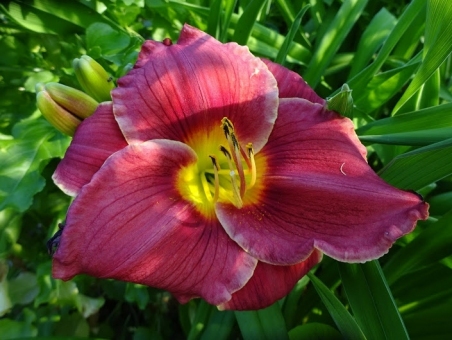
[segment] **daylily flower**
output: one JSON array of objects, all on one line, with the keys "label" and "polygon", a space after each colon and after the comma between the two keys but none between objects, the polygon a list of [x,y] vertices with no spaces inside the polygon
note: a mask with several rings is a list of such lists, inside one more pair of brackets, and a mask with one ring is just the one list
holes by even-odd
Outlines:
[{"label": "daylily flower", "polygon": [[138,283],[169,290],[182,304],[198,296],[222,309],[256,309],[266,307],[286,295],[300,278],[319,262],[323,253],[339,261],[362,262],[383,256],[397,239],[413,230],[417,220],[427,218],[428,205],[415,193],[402,191],[387,184],[376,175],[366,162],[366,149],[359,141],[350,120],[326,109],[324,101],[296,74],[279,65],[254,57],[247,48],[233,43],[223,44],[195,28],[185,25],[177,43],[148,41],[143,46],[134,69],[118,81],[118,87],[111,92],[113,101],[101,104],[95,113],[80,125],[64,158],[54,174],[54,181],[65,192],[74,196],[53,262],[53,277],[67,280],[80,273]]}]

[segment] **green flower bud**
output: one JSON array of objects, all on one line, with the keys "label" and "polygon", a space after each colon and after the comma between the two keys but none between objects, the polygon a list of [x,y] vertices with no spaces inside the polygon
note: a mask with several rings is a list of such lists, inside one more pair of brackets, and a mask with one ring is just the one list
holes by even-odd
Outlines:
[{"label": "green flower bud", "polygon": [[108,101],[112,100],[110,92],[115,86],[112,78],[98,62],[86,55],[84,55],[80,58],[73,59],[73,66],[77,79],[84,91],[94,98],[99,102]]},{"label": "green flower bud", "polygon": [[45,118],[56,128],[60,131],[68,135],[73,136],[77,127],[82,120],[92,115],[98,106],[98,102],[83,92],[73,88],[57,83],[49,83],[45,84],[39,83],[36,86],[37,100],[37,106]]},{"label": "green flower bud", "polygon": [[330,110],[335,111],[344,116],[349,118],[353,118],[353,99],[351,95],[352,91],[347,84],[344,84],[341,89],[340,92],[332,97],[327,98],[327,109]]}]

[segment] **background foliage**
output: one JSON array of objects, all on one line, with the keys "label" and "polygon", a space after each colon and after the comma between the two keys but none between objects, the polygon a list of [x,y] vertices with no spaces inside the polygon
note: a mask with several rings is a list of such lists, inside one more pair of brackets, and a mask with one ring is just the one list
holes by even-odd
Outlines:
[{"label": "background foliage", "polygon": [[[342,339],[448,339],[452,331],[452,96],[451,90],[452,8],[447,0],[299,0],[86,0],[61,2],[56,0],[2,1],[0,10],[0,339],[38,337],[124,339]],[[347,82],[354,98],[353,118],[360,139],[368,147],[370,164],[386,181],[400,188],[420,191],[431,205],[431,217],[402,239],[381,260],[362,264],[340,264],[328,258],[299,282],[287,297],[267,309],[249,312],[222,312],[200,300],[181,306],[166,292],[138,285],[80,276],[69,282],[54,281],[50,276],[51,261],[44,246],[64,217],[71,200],[55,187],[50,177],[71,140],[47,124],[35,106],[35,83],[54,81],[79,88],[71,66],[72,60],[85,53],[94,58],[117,78],[129,71],[144,39],[163,40],[166,36],[176,40],[185,21],[222,40],[247,44],[253,53],[277,61],[298,72],[323,97],[332,96]]]}]

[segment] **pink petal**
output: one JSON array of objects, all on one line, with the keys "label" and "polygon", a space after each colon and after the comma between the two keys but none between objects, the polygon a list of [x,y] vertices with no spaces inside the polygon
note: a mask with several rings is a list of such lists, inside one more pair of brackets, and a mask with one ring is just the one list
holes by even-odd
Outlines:
[{"label": "pink petal", "polygon": [[361,150],[357,147],[351,121],[332,112],[325,111],[322,106],[299,99],[286,99],[281,102],[278,119],[269,141],[261,153],[267,160],[267,169],[263,179],[264,190],[255,204],[249,204],[238,210],[231,205],[217,204],[217,216],[228,234],[249,253],[262,261],[274,264],[293,264],[305,259],[316,248],[336,259],[349,262],[362,262],[380,257],[385,254],[397,239],[413,230],[417,220],[428,218],[428,206],[417,194],[396,189],[387,184],[376,175],[363,158]]},{"label": "pink petal", "polygon": [[52,178],[57,186],[59,186],[62,191],[71,196],[75,196],[84,185],[87,184],[109,156],[119,150],[127,146],[127,144],[115,120],[112,110],[112,102],[100,103],[94,114],[82,122],[77,129],[71,144],[67,150],[65,156],[59,164]]},{"label": "pink petal", "polygon": [[319,263],[322,257],[322,253],[316,249],[306,260],[291,266],[278,266],[267,264],[259,261],[252,277],[244,287],[233,294],[231,300],[218,306],[220,310],[230,309],[233,310],[255,310],[267,307],[271,305],[288,294],[293,288],[300,278],[306,274],[312,267]]},{"label": "pink petal", "polygon": [[232,293],[241,288],[251,277],[257,262],[228,237],[216,219],[203,216],[189,203],[181,198],[176,188],[178,170],[196,161],[196,155],[189,147],[179,142],[164,140],[155,140],[129,146],[111,156],[94,176],[91,182],[83,187],[69,210],[66,223],[59,246],[54,256],[53,267],[53,277],[67,280],[80,273],[102,278],[111,278],[138,283],[169,290],[182,302],[201,296],[212,304],[220,304],[230,299]]},{"label": "pink petal", "polygon": [[325,100],[318,96],[315,92],[303,79],[300,75],[282,66],[267,59],[262,59],[272,73],[275,77],[278,83],[279,93],[279,98],[292,98],[296,97],[305,99],[313,103],[324,105]]},{"label": "pink petal", "polygon": [[235,126],[237,137],[245,143],[252,142],[256,151],[260,150],[267,140],[277,115],[278,95],[276,81],[263,62],[251,54],[247,48],[233,43],[223,44],[203,32],[185,24],[177,44],[169,45],[147,40],[142,47],[138,61],[134,69],[118,81],[118,88],[112,91],[115,116],[129,144],[159,138],[181,141],[188,144],[194,132],[201,131],[208,133],[214,129],[220,129],[222,117],[228,117]]}]

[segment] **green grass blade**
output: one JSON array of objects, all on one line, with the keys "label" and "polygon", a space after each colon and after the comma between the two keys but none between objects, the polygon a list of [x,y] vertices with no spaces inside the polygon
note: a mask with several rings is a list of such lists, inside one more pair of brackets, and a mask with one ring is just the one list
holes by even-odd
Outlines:
[{"label": "green grass blade", "polygon": [[56,34],[64,35],[66,34],[70,34],[83,31],[76,25],[58,18],[45,12],[34,8],[28,5],[24,4],[19,5],[19,4],[11,2],[7,7],[0,5],[0,10],[12,21],[25,28],[31,31],[39,33]]},{"label": "green grass blade", "polygon": [[206,32],[217,39],[220,37],[220,26],[221,6],[222,0],[214,0],[211,6],[210,7],[210,11],[209,16],[207,22],[207,30]]},{"label": "green grass blade", "polygon": [[223,1],[224,5],[224,8],[223,23],[220,36],[220,41],[222,42],[226,42],[227,37],[228,33],[228,30],[231,20],[235,6],[236,6],[237,0],[225,0]]},{"label": "green grass blade", "polygon": [[206,302],[204,300],[200,300],[195,315],[190,331],[188,335],[187,340],[194,340],[199,339],[208,322],[208,320],[213,310],[214,306],[210,305]]},{"label": "green grass blade", "polygon": [[314,87],[318,84],[324,72],[337,52],[342,43],[361,14],[367,4],[367,0],[355,1],[357,0],[346,0],[343,3],[336,16],[333,20],[316,48],[311,61],[308,67],[304,73],[303,77],[307,83]]},{"label": "green grass blade", "polygon": [[362,35],[353,61],[349,77],[351,78],[364,68],[371,59],[374,53],[376,53],[378,49],[382,44],[395,26],[397,21],[395,17],[383,7],[373,18]]},{"label": "green grass blade", "polygon": [[417,108],[420,109],[429,107],[433,107],[439,105],[440,91],[441,80],[440,71],[439,67],[428,80],[422,85],[421,89],[420,98],[419,97]]},{"label": "green grass blade", "polygon": [[276,303],[269,307],[255,311],[245,311],[235,312],[235,315],[244,340],[265,339],[269,340],[274,339],[288,340],[288,334],[279,304]]},{"label": "green grass blade", "polygon": [[343,285],[355,318],[368,339],[376,339],[374,340],[386,339],[401,340],[409,338],[403,322],[379,264],[378,261],[371,261],[363,264],[353,264],[339,263],[339,268]]},{"label": "green grass blade", "polygon": [[383,268],[389,284],[393,283],[400,277],[411,270],[436,262],[452,254],[452,228],[449,227],[452,225],[452,210],[451,210],[434,223],[424,230],[411,242],[397,252],[386,264]]},{"label": "green grass blade", "polygon": [[412,151],[396,157],[381,170],[379,174],[384,180],[393,185],[403,189],[418,190],[427,185],[452,174],[452,138],[441,142],[437,143]]},{"label": "green grass blade", "polygon": [[124,30],[123,28],[114,21],[107,18],[81,3],[76,1],[70,1],[64,2],[56,0],[35,0],[29,4],[32,7],[47,13],[61,19],[81,27],[86,28],[92,24],[98,22],[103,22],[117,29]]},{"label": "green grass blade", "polygon": [[228,340],[234,326],[235,320],[234,312],[230,311],[219,311],[218,309],[214,308],[211,316],[201,337],[201,340],[208,340],[212,339],[219,340]]},{"label": "green grass blade", "polygon": [[445,104],[426,108],[421,110],[403,114],[375,121],[361,127],[357,131],[358,135],[378,135],[398,133],[414,131],[419,131],[431,129],[437,129],[441,128],[452,127],[452,118],[450,114],[452,110],[452,103]]},{"label": "green grass blade", "polygon": [[365,88],[367,84],[371,79],[380,69],[387,59],[393,49],[410,26],[411,23],[420,15],[424,13],[426,4],[425,0],[413,0],[407,7],[400,17],[396,25],[386,40],[373,63],[371,64],[357,75],[347,82],[352,89]]},{"label": "green grass blade", "polygon": [[339,332],[331,326],[324,324],[313,322],[292,328],[289,332],[289,336],[290,340],[298,340],[302,339],[317,340],[342,340],[343,338]]},{"label": "green grass blade", "polygon": [[450,54],[452,50],[452,6],[447,2],[440,0],[431,0],[427,2],[427,12],[426,31],[424,53],[424,59],[416,75],[403,95],[394,108],[393,114],[397,112],[421,87],[433,74]]},{"label": "green grass blade", "polygon": [[338,299],[330,290],[326,285],[315,276],[309,273],[308,276],[313,284],[315,289],[320,297],[323,303],[327,309],[344,338],[354,340],[362,339],[366,339],[361,329],[342,303]]},{"label": "green grass blade", "polygon": [[246,8],[240,17],[235,27],[235,31],[232,40],[236,42],[241,45],[246,45],[250,35],[259,13],[266,2],[266,0],[252,0]]},{"label": "green grass blade", "polygon": [[452,135],[452,127],[444,127],[446,128],[429,129],[418,131],[395,133],[384,134],[380,135],[364,135],[358,137],[364,143],[374,143],[394,145],[419,146],[424,146],[443,141],[449,139]]},{"label": "green grass blade", "polygon": [[300,11],[297,15],[285,39],[283,44],[280,49],[275,59],[275,62],[280,64],[283,65],[286,59],[289,49],[290,45],[294,39],[295,35],[299,29],[301,22],[302,18],[310,6],[306,4]]}]

